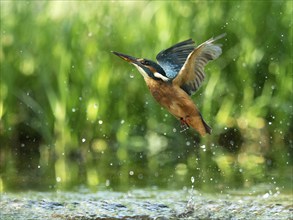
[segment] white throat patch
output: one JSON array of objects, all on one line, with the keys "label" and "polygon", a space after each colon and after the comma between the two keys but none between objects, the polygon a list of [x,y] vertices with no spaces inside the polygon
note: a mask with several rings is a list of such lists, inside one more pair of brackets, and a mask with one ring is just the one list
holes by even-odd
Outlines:
[{"label": "white throat patch", "polygon": [[134,63],[132,63],[138,70],[142,75],[144,77],[148,77],[148,74],[142,69],[144,68],[142,68],[136,64]]}]

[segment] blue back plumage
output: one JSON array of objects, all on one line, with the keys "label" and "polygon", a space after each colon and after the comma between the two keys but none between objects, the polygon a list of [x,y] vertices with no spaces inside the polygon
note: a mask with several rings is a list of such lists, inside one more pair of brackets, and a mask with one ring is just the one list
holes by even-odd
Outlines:
[{"label": "blue back plumage", "polygon": [[175,78],[184,64],[189,54],[194,50],[195,46],[194,47],[194,42],[191,38],[187,40],[179,43],[167,49],[162,51],[158,54],[156,58],[161,67],[163,68],[165,72],[167,77],[171,79]]}]

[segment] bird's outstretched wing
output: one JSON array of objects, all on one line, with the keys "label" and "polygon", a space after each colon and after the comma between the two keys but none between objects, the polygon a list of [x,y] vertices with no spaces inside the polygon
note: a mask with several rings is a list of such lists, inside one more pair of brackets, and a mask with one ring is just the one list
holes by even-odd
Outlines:
[{"label": "bird's outstretched wing", "polygon": [[163,68],[165,72],[167,77],[171,79],[175,78],[184,64],[189,54],[194,50],[195,46],[194,47],[194,42],[192,39],[188,39],[188,40],[178,43],[169,48],[162,51],[156,56],[156,58],[161,67]]},{"label": "bird's outstretched wing", "polygon": [[210,61],[215,59],[219,57],[222,52],[221,45],[217,44],[214,44],[215,41],[225,36],[225,33],[215,38],[211,38],[194,49],[188,56],[184,64],[177,75],[173,80],[173,84],[180,86],[182,89],[190,95],[194,94],[200,86],[205,77],[204,68],[206,64]]}]

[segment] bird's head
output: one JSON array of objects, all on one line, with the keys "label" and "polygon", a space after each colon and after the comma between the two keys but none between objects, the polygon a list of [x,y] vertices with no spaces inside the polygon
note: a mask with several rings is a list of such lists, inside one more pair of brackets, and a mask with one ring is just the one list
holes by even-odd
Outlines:
[{"label": "bird's head", "polygon": [[121,58],[126,61],[134,65],[142,75],[144,77],[148,77],[157,80],[169,81],[170,79],[167,77],[165,72],[161,66],[155,62],[147,59],[141,58],[136,58],[131,56],[116,52],[112,51],[112,53],[113,53]]}]

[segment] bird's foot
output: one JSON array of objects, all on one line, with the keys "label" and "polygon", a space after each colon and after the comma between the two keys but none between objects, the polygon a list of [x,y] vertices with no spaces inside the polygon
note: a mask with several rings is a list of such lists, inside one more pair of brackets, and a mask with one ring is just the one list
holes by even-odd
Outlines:
[{"label": "bird's foot", "polygon": [[[180,120],[181,126],[185,126],[189,127],[189,125],[185,119],[181,117]],[[187,115],[186,119],[188,117]]]},{"label": "bird's foot", "polygon": [[189,129],[189,126],[185,119],[181,117],[180,119],[181,129],[183,129],[179,132],[183,132]]}]

